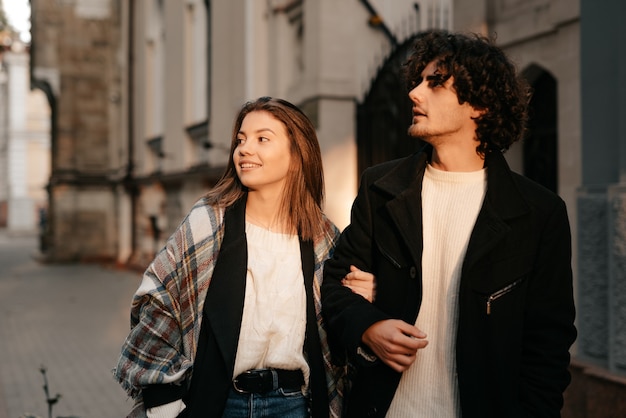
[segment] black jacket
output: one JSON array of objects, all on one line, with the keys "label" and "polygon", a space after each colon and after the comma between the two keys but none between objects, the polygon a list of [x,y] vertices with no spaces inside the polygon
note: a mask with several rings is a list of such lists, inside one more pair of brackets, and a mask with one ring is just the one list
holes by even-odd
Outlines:
[{"label": "black jacket", "polygon": [[[528,179],[512,172],[500,152],[490,152],[487,156],[487,192],[471,236],[462,269],[459,293],[459,314],[456,349],[458,379],[463,417],[558,417],[563,403],[562,394],[569,383],[569,349],[575,338],[571,261],[571,238],[565,204],[559,197]],[[322,292],[323,313],[329,328],[330,337],[347,349],[348,358],[356,367],[352,390],[347,400],[348,417],[384,417],[392,400],[401,375],[379,361],[366,361],[367,348],[360,343],[363,332],[378,320],[397,318],[414,325],[421,303],[421,258],[423,246],[421,216],[421,186],[430,147],[407,158],[378,165],[365,171],[352,209],[351,223],[343,233],[333,257],[326,262]],[[375,274],[377,282],[376,301],[372,304],[341,286],[340,280],[348,271],[351,264]],[[486,308],[491,295],[490,312]]]}]

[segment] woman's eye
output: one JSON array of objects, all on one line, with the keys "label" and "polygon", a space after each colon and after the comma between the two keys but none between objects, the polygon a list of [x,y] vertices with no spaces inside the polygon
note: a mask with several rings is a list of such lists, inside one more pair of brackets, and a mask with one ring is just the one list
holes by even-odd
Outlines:
[{"label": "woman's eye", "polygon": [[265,137],[259,137],[259,142],[265,142],[269,141],[269,139]]},{"label": "woman's eye", "polygon": [[246,141],[245,140],[244,138],[236,138],[235,143],[237,145],[239,145]]}]

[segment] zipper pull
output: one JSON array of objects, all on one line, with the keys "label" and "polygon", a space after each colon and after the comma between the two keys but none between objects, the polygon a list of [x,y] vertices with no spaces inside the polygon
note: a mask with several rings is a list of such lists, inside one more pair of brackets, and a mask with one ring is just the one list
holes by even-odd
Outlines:
[{"label": "zipper pull", "polygon": [[491,314],[491,305],[492,299],[490,296],[487,300],[486,309],[486,314],[489,315]]}]

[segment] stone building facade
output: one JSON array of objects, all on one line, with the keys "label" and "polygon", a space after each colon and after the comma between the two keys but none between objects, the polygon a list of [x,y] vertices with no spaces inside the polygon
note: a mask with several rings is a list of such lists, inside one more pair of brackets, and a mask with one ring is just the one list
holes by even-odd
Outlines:
[{"label": "stone building facade", "polygon": [[49,196],[49,213],[45,240],[46,258],[57,261],[96,259],[115,259],[118,251],[120,209],[123,205],[123,195],[120,191],[122,180],[127,174],[125,153],[126,143],[121,133],[121,80],[120,71],[121,26],[120,2],[35,0],[31,2],[32,39],[31,62],[31,84],[45,93],[50,104],[51,115],[51,149],[50,154],[52,170],[48,186]]},{"label": "stone building facade", "polygon": [[573,259],[580,339],[572,349],[574,381],[567,395],[564,417],[605,416],[598,405],[624,412],[626,319],[623,252],[625,137],[624,120],[626,52],[616,46],[625,36],[620,20],[626,17],[623,0],[607,0],[601,9],[590,0],[302,0],[32,0],[32,84],[45,92],[51,105],[52,172],[49,185],[50,222],[46,235],[48,260],[111,260],[143,269],[196,200],[217,180],[226,163],[233,119],[242,102],[264,95],[283,97],[302,107],[316,125],[324,159],[327,214],[341,227],[346,226],[361,168],[380,160],[402,155],[415,146],[402,139],[406,98],[398,89],[396,74],[413,36],[424,28],[438,27],[493,35],[534,88],[530,136],[506,153],[511,167],[559,193],[567,203],[573,235]]}]

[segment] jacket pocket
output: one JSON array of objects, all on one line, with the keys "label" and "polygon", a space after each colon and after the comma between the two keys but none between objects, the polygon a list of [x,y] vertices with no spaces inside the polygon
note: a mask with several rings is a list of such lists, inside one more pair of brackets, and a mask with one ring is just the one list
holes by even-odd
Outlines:
[{"label": "jacket pocket", "polygon": [[504,287],[497,290],[493,292],[486,297],[486,314],[489,315],[491,314],[492,304],[499,299],[504,296],[516,289],[524,280],[524,278],[520,278]]},{"label": "jacket pocket", "polygon": [[378,241],[377,243],[377,247],[381,255],[388,261],[397,269],[401,269],[402,267],[401,263],[395,258],[397,257],[392,256],[389,251],[382,247]]}]

